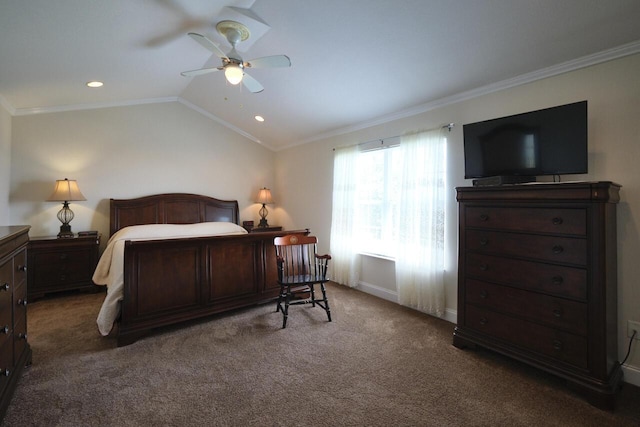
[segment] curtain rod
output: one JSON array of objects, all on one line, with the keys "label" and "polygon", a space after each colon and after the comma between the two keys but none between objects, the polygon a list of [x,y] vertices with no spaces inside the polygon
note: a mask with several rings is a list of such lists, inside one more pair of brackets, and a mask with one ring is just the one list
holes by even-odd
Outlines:
[{"label": "curtain rod", "polygon": [[[384,144],[384,140],[395,139],[400,137],[403,135],[397,135],[395,136],[394,136],[383,138],[376,139],[359,143],[350,145],[343,146],[337,148],[344,148],[354,146],[358,146],[372,143],[378,141],[382,144]],[[451,129],[456,125],[452,122],[447,124],[440,127],[441,129],[445,129],[446,128],[450,133]],[[335,147],[331,150],[335,151],[337,147]]]}]

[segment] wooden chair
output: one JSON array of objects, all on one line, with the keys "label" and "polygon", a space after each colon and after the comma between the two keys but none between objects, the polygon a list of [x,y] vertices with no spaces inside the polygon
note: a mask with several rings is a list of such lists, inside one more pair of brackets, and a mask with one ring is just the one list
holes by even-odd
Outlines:
[{"label": "wooden chair", "polygon": [[[286,328],[289,309],[289,305],[310,304],[314,307],[318,306],[325,310],[329,321],[331,321],[330,305],[327,298],[325,284],[328,280],[326,276],[328,263],[331,258],[331,255],[317,255],[317,237],[295,234],[275,238],[274,243],[276,251],[278,278],[280,289],[275,312],[282,311],[283,315],[283,323],[282,328]],[[314,285],[319,284],[323,298],[316,298]]]}]

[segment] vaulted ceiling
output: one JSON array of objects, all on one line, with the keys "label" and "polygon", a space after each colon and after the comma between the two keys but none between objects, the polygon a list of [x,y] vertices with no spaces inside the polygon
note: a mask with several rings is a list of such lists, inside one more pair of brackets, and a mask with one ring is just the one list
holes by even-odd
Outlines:
[{"label": "vaulted ceiling", "polygon": [[[276,150],[420,111],[447,100],[561,72],[640,51],[640,1],[634,0],[243,0],[0,0],[0,102],[14,115],[177,100],[271,149]],[[222,60],[186,35],[190,31],[204,34],[228,53],[230,45],[215,29],[216,22],[227,18],[247,25],[252,35],[236,49],[246,59],[286,53],[293,65],[289,68],[246,70],[266,88],[259,94],[227,83],[222,72],[183,78],[181,71],[220,66]],[[101,89],[88,89],[85,84],[93,79],[105,82]],[[253,116],[262,115],[266,121],[258,123]]]}]

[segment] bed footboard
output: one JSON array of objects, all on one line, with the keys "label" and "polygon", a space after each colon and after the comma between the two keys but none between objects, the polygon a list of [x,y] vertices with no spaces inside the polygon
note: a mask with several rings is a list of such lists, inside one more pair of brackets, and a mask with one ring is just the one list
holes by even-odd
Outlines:
[{"label": "bed footboard", "polygon": [[[127,241],[125,245],[124,272],[124,294],[117,337],[118,346],[128,345],[152,329],[260,303],[277,297],[278,291],[275,250],[273,244],[274,237],[293,233],[289,232],[265,232],[242,235],[146,241]],[[303,234],[307,231],[295,231]]]}]

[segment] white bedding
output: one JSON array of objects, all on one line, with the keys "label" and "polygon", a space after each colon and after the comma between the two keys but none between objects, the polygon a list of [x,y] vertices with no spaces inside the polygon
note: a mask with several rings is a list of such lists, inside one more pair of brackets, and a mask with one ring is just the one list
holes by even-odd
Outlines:
[{"label": "white bedding", "polygon": [[98,329],[104,337],[109,334],[119,313],[119,302],[123,297],[124,242],[128,240],[151,240],[224,235],[238,235],[248,233],[245,229],[233,223],[225,222],[205,222],[193,224],[161,224],[139,225],[126,227],[116,232],[109,240],[106,248],[99,261],[92,279],[96,285],[107,285],[107,295],[100,310],[97,320]]}]

